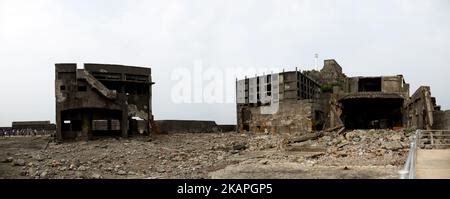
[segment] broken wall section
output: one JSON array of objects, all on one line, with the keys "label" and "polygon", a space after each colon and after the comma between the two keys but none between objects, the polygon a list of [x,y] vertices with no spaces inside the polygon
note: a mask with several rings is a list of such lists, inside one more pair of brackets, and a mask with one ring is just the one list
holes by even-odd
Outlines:
[{"label": "broken wall section", "polygon": [[423,129],[429,129],[433,126],[434,120],[433,114],[436,108],[438,108],[435,103],[431,95],[430,87],[426,86],[420,86],[416,91],[407,101],[405,104],[405,110],[404,119],[406,122],[406,128]]},{"label": "broken wall section", "polygon": [[313,79],[317,82],[323,86],[321,87],[327,90],[332,90],[333,85],[334,86],[339,86],[343,84],[345,80],[346,76],[343,72],[342,68],[334,59],[330,59],[328,60],[324,60],[324,64],[323,68],[319,71],[313,70],[307,71],[303,71],[303,73]]},{"label": "broken wall section", "polygon": [[125,137],[136,134],[149,134],[152,130],[150,125],[153,121],[151,105],[152,85],[154,84],[151,79],[151,69],[142,67],[102,64],[84,64],[84,69],[77,69],[75,64],[55,64],[55,81],[57,140],[74,139],[90,139],[97,136],[120,136]]},{"label": "broken wall section", "polygon": [[277,112],[273,114],[263,114],[260,107],[240,107],[240,111],[241,111],[244,118],[241,126],[242,130],[247,131],[258,133],[277,133],[281,132],[286,133],[295,133],[300,134],[308,132],[312,132],[314,129],[314,111],[315,103],[311,100],[291,100],[284,100],[279,102],[279,108]]},{"label": "broken wall section", "polygon": [[[323,128],[324,115],[323,108],[318,100],[320,95],[320,85],[312,79],[298,71],[289,71],[276,74],[265,75],[257,77],[240,80],[236,82],[237,92],[237,131],[242,132],[246,131],[258,133],[300,133],[309,132]],[[264,100],[263,96],[267,96],[271,99],[268,101]]]},{"label": "broken wall section", "polygon": [[433,129],[442,130],[450,130],[450,110],[445,110],[447,111],[435,111],[433,115],[434,119]]},{"label": "broken wall section", "polygon": [[329,102],[330,108],[329,114],[327,120],[326,125],[332,128],[338,126],[343,125],[347,128],[351,129],[380,128],[399,128],[403,126],[403,103],[409,96],[409,84],[406,83],[402,75],[397,75],[393,76],[369,76],[347,77],[342,85],[333,87],[332,95]]}]

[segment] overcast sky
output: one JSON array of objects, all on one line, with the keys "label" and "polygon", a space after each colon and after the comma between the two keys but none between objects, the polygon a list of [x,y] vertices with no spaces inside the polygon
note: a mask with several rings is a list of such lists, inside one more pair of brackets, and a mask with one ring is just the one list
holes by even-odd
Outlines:
[{"label": "overcast sky", "polygon": [[[235,103],[203,104],[175,104],[171,98],[171,90],[178,81],[170,80],[174,70],[181,67],[192,68],[199,60],[205,69],[211,67],[216,69],[255,67],[267,68],[272,67],[310,69],[314,66],[314,53],[319,53],[319,60],[332,58],[337,60],[347,75],[390,75],[403,74],[411,86],[411,94],[421,85],[429,85],[438,103],[446,109],[450,108],[449,76],[450,72],[450,0],[358,1],[290,1],[232,0],[212,1],[175,1],[75,0],[71,1],[59,0],[0,0],[0,126],[9,126],[13,120],[55,120],[54,75],[54,63],[68,62],[83,63],[110,63],[151,67],[154,81],[153,109],[156,119],[192,119],[215,120],[219,123],[235,123]],[[225,84],[223,89],[234,89],[235,84]]]}]

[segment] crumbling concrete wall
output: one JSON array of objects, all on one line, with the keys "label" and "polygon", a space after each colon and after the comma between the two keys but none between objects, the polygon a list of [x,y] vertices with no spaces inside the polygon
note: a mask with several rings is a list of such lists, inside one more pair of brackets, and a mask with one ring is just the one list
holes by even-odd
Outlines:
[{"label": "crumbling concrete wall", "polygon": [[[318,128],[322,128],[324,115],[321,104],[318,100],[320,93],[320,85],[309,77],[297,71],[289,71],[276,74],[266,75],[237,81],[237,131],[240,132],[248,131],[253,132],[282,133],[297,133],[310,132]],[[261,96],[269,96],[270,100],[269,102],[263,100]]]},{"label": "crumbling concrete wall", "polygon": [[324,64],[323,68],[319,71],[314,70],[308,71],[304,71],[303,73],[313,79],[317,82],[322,85],[337,86],[341,85],[345,81],[346,75],[343,73],[342,68],[334,59],[330,59],[328,60],[324,60]]},{"label": "crumbling concrete wall", "polygon": [[399,75],[395,76],[383,76],[382,79],[382,92],[387,93],[396,93],[402,96],[402,97],[407,98],[409,97],[409,84],[405,83],[404,79],[402,75]]},{"label": "crumbling concrete wall", "polygon": [[216,123],[217,122],[211,121],[207,121],[185,120],[156,120],[155,122],[158,127],[159,132],[162,133],[209,133],[216,132],[220,131],[220,129]]},{"label": "crumbling concrete wall", "polygon": [[[350,77],[346,78],[343,86],[341,91],[339,91],[342,95],[354,94],[362,92],[376,92],[390,94],[396,94],[404,98],[409,98],[409,84],[405,83],[405,81],[402,75],[397,75],[395,76],[383,76],[365,77],[361,76],[355,77]],[[372,83],[378,82],[380,88],[376,90],[366,90],[361,87],[364,85],[363,81],[371,79]]]},{"label": "crumbling concrete wall", "polygon": [[[328,114],[328,119],[325,126],[331,128],[343,125],[352,128],[386,128],[386,125],[395,128],[402,126],[403,120],[402,114],[404,101],[409,97],[409,84],[406,83],[402,75],[394,76],[369,76],[347,77],[342,85],[333,87],[332,96],[329,101],[330,107]],[[357,120],[359,125],[351,127]],[[372,102],[373,106],[363,106],[363,104],[371,104]],[[360,107],[355,110],[354,107]],[[363,110],[367,107],[367,111]],[[374,106],[380,107],[378,109]]]},{"label": "crumbling concrete wall", "polygon": [[[314,104],[313,100],[305,99],[307,100],[296,100],[291,99],[287,100],[280,101],[279,105],[279,109],[276,113],[272,114],[262,114],[261,107],[242,106],[240,108],[242,112],[248,112],[247,120],[242,122],[244,123],[240,126],[241,130],[247,130],[251,132],[260,133],[295,133],[299,134],[313,131],[314,125]],[[248,125],[248,127],[244,127],[243,125]]]},{"label": "crumbling concrete wall", "polygon": [[431,129],[434,124],[434,114],[436,106],[435,102],[432,98],[431,94],[430,87],[426,86],[420,86],[417,90],[407,101],[405,104],[405,108],[404,119],[406,122],[406,127],[410,128],[421,129]]},{"label": "crumbling concrete wall", "polygon": [[55,64],[55,71],[56,120],[57,130],[56,134],[58,140],[71,139],[89,139],[94,136],[107,135],[119,135],[126,137],[131,134],[149,134],[151,131],[151,125],[153,118],[151,104],[151,88],[153,83],[151,79],[151,69],[149,68],[116,65],[98,64],[84,64],[84,69],[77,69],[77,64]]},{"label": "crumbling concrete wall", "polygon": [[[237,81],[237,131],[271,132],[284,131],[289,132],[319,130],[317,123],[321,124],[321,128],[325,129],[343,126],[351,128],[415,128],[420,129],[447,128],[447,113],[440,112],[440,107],[436,105],[436,99],[431,96],[429,87],[420,87],[410,98],[410,86],[405,80],[403,75],[385,76],[369,76],[347,77],[342,71],[342,67],[334,60],[325,60],[323,68],[319,71],[303,71],[301,76],[298,71],[285,72],[277,74],[279,78],[279,99],[279,110],[276,114],[267,115],[261,114],[261,108],[272,104],[259,101],[259,96],[266,96],[265,90],[258,86],[261,77],[249,78]],[[304,99],[313,99],[312,103],[307,103]],[[274,86],[269,83],[267,88]],[[439,124],[435,123],[438,119],[439,117]],[[315,91],[317,86],[319,92]]]},{"label": "crumbling concrete wall", "polygon": [[445,110],[447,111],[435,111],[433,114],[434,120],[433,129],[440,130],[450,130],[450,110]]}]

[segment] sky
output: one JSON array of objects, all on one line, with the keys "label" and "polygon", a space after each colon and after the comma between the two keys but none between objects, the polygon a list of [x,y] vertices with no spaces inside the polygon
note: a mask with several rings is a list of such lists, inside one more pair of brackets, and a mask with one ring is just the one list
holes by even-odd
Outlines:
[{"label": "sky", "polygon": [[[98,63],[119,64],[151,67],[154,82],[152,103],[155,119],[184,119],[213,120],[223,124],[236,124],[234,79],[255,75],[242,72],[231,73],[226,70],[254,68],[259,69],[258,73],[268,73],[277,70],[298,68],[302,70],[314,69],[314,54],[318,52],[320,63],[325,59],[335,59],[343,68],[347,76],[404,75],[407,82],[411,84],[411,94],[421,85],[431,86],[431,92],[443,109],[450,109],[450,95],[448,91],[450,68],[450,0],[378,0],[374,1],[322,0],[299,1],[229,0],[180,1],[172,0],[161,1],[115,0],[0,0],[0,126],[10,126],[12,121],[41,120],[55,120],[54,63]],[[191,100],[179,101],[174,99],[174,91],[180,86],[191,87]],[[215,87],[225,100],[208,101],[201,97],[203,91]],[[191,77],[181,77],[179,71],[188,71]]]}]

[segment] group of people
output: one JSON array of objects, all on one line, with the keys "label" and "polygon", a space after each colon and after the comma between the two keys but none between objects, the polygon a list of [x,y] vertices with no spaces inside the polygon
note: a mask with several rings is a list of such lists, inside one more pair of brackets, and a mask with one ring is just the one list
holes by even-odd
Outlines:
[{"label": "group of people", "polygon": [[47,135],[51,135],[55,133],[55,130],[36,129],[9,129],[7,130],[0,130],[0,136],[30,136]]}]

